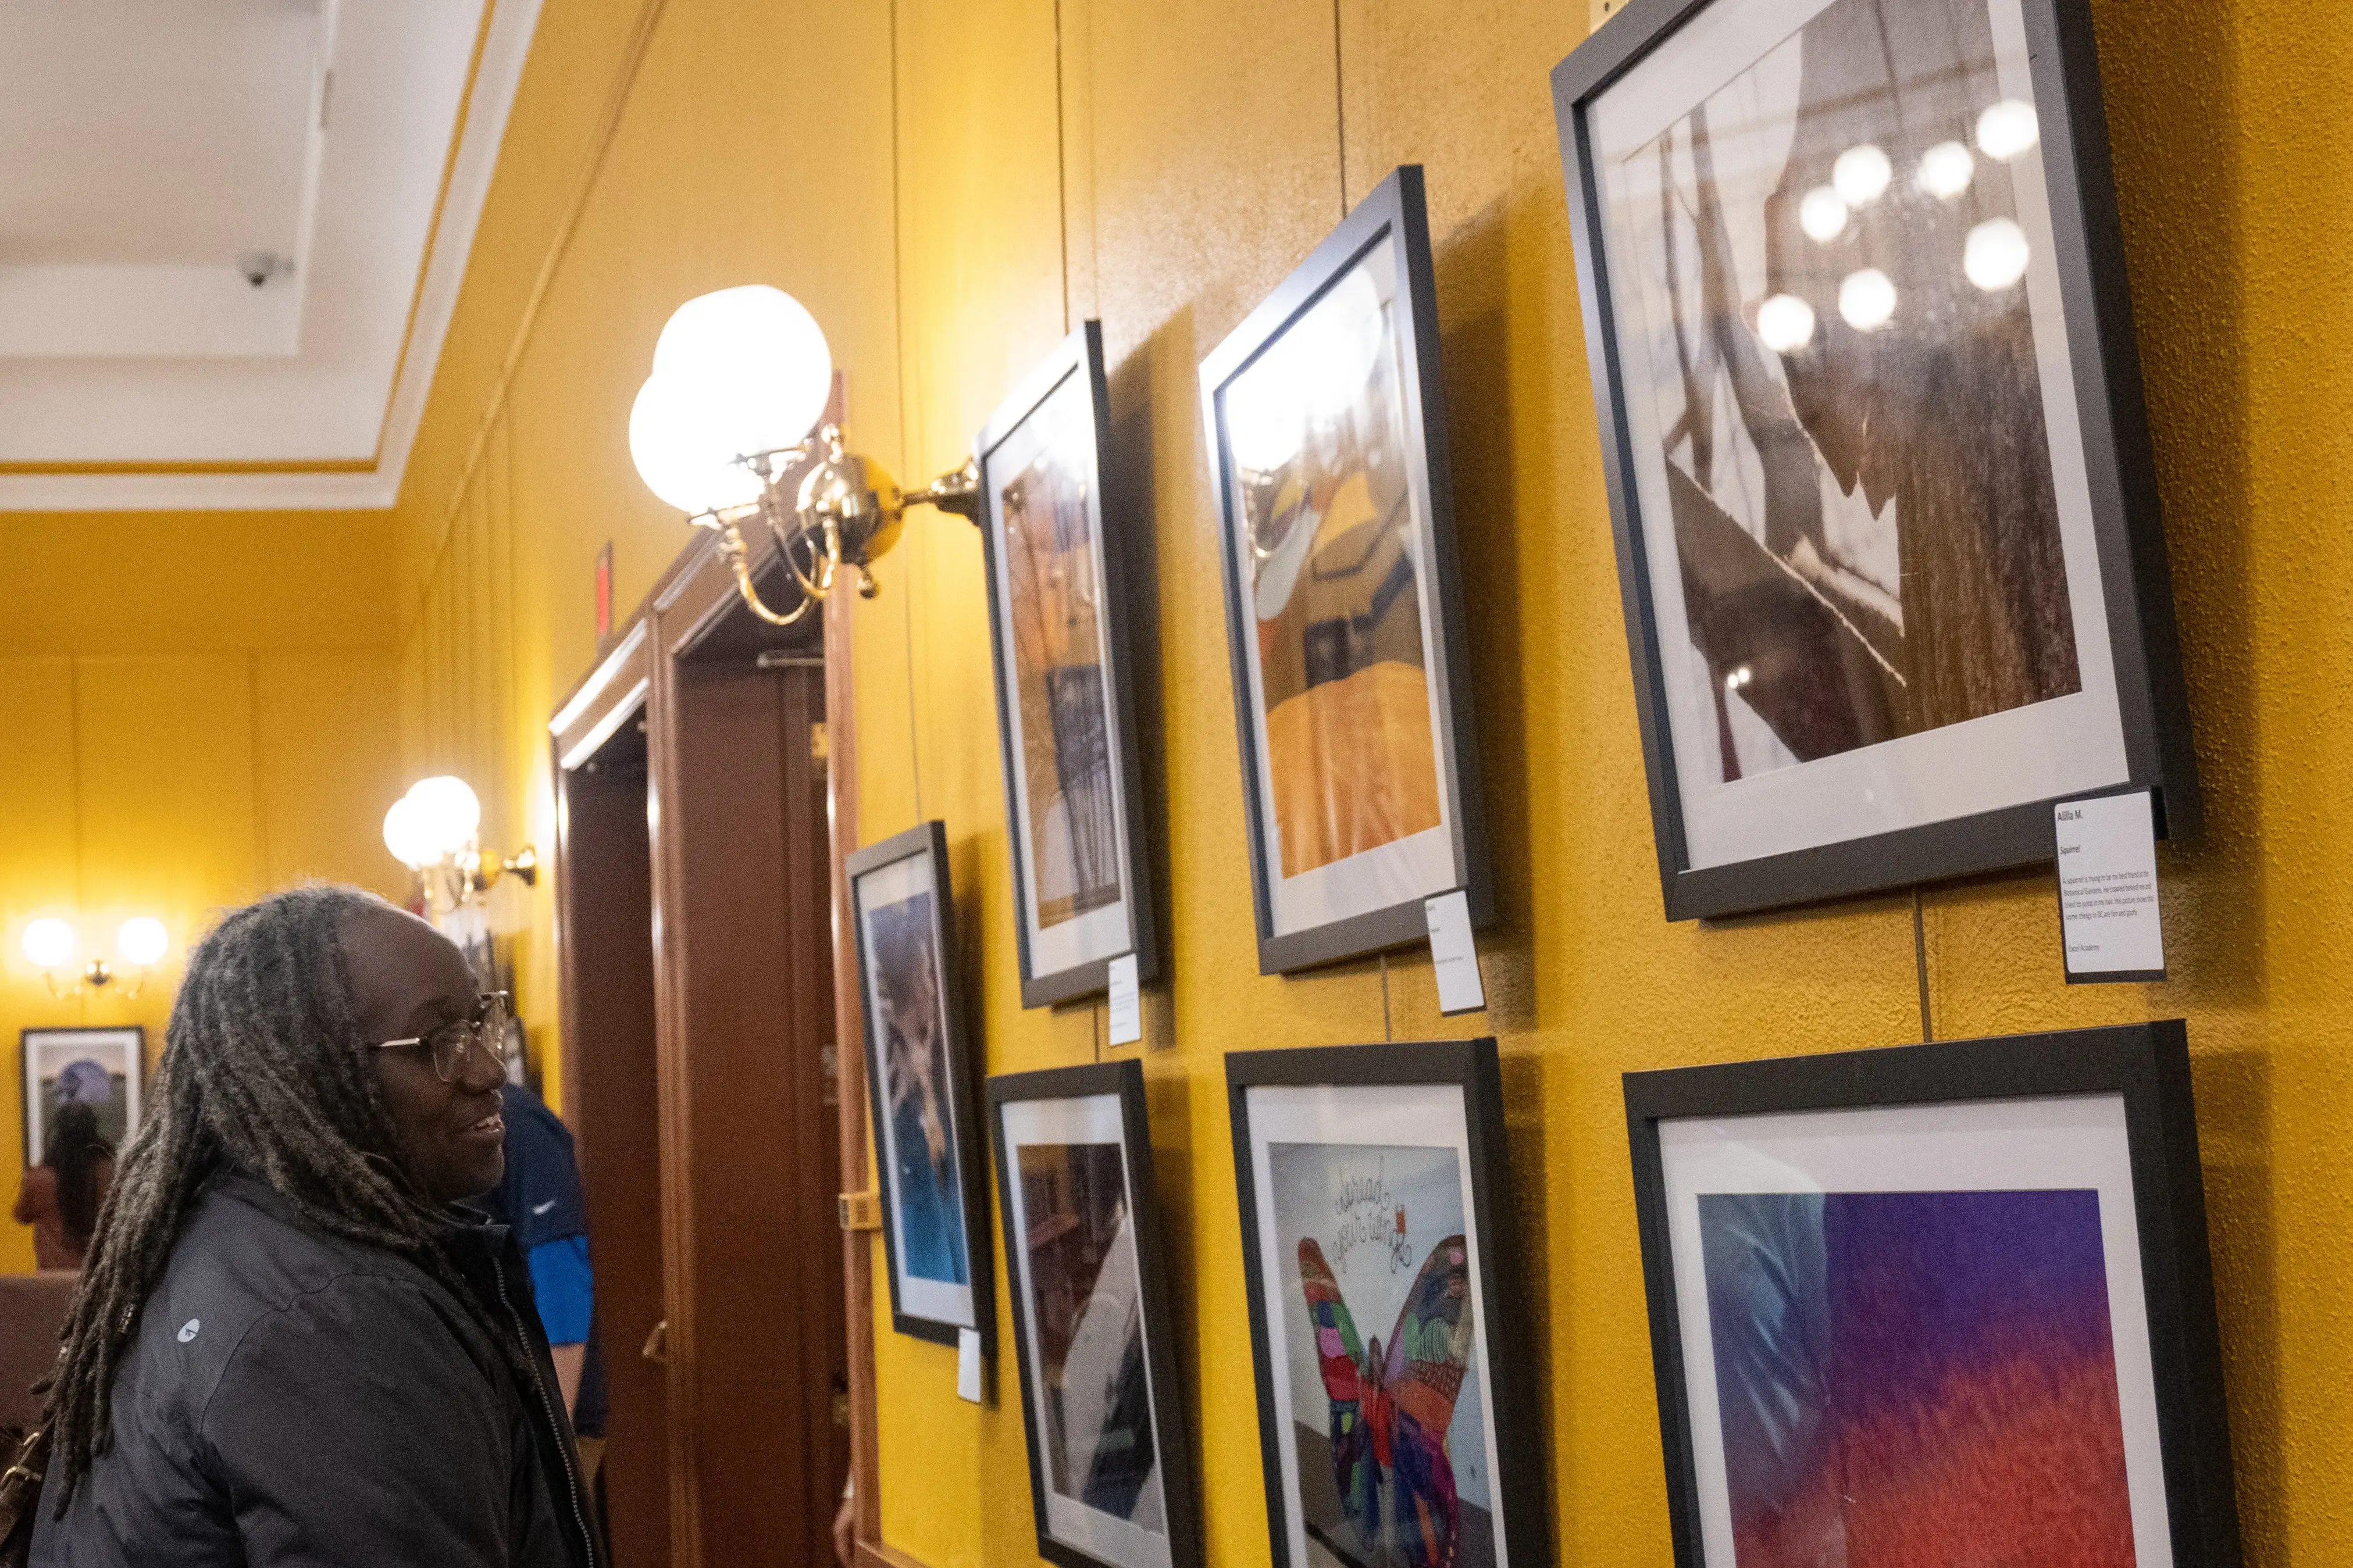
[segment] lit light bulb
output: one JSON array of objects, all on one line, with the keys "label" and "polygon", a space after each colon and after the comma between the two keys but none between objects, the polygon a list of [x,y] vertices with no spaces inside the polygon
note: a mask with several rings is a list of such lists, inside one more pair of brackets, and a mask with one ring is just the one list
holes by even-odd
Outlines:
[{"label": "lit light bulb", "polygon": [[691,515],[750,506],[758,500],[763,488],[760,475],[736,458],[764,448],[733,428],[723,387],[657,374],[647,380],[633,404],[628,435],[633,462],[643,482],[664,502]]},{"label": "lit light bulb", "polygon": [[826,337],[811,313],[789,294],[769,286],[754,284],[722,289],[689,300],[674,311],[656,342],[653,374],[696,384],[721,386],[739,405],[735,416],[754,441],[745,451],[773,450],[795,445],[807,437],[821,416],[830,395],[832,363]]},{"label": "lit light bulb", "polygon": [[21,938],[22,950],[27,961],[37,968],[47,971],[63,968],[74,959],[78,946],[78,934],[71,921],[58,917],[45,917],[29,921]]},{"label": "lit light bulb", "polygon": [[1978,117],[1975,135],[1980,151],[1996,161],[2008,162],[2033,148],[2039,141],[2039,121],[2031,103],[2007,98],[1989,106]]},{"label": "lit light bulb", "polygon": [[1837,195],[1852,208],[1861,208],[1877,200],[1893,180],[1893,166],[1886,153],[1875,145],[1865,143],[1849,149],[1840,154],[1833,164],[1831,183]]},{"label": "lit light bulb", "polygon": [[2019,224],[2005,216],[1988,220],[1971,228],[1965,244],[1964,270],[1971,284],[1989,293],[2005,289],[2016,284],[2025,275],[2031,256],[2030,245]]},{"label": "lit light bulb", "polygon": [[763,489],[759,476],[735,458],[792,447],[806,438],[822,416],[831,391],[832,362],[824,333],[809,312],[787,293],[765,285],[745,285],[695,297],[674,311],[657,342],[652,373],[632,406],[629,436],[632,457],[645,483],[666,502],[692,514],[751,505]]},{"label": "lit light bulb", "polygon": [[1804,347],[1813,337],[1816,325],[1815,311],[1803,299],[1785,293],[1770,297],[1758,307],[1757,326],[1759,338],[1769,350],[1785,354]]},{"label": "lit light bulb", "polygon": [[168,931],[162,920],[150,916],[136,916],[123,921],[116,934],[116,954],[123,963],[139,968],[152,967],[164,957],[169,946]]},{"label": "lit light bulb", "polygon": [[1827,184],[1810,190],[1800,202],[1799,218],[1801,229],[1817,243],[1828,243],[1845,232],[1850,215],[1849,205],[1836,190]]},{"label": "lit light bulb", "polygon": [[1876,268],[1863,268],[1847,276],[1840,285],[1839,311],[1849,325],[1860,331],[1873,331],[1886,325],[1894,313],[1897,299],[1895,288],[1885,273]]},{"label": "lit light bulb", "polygon": [[480,823],[480,805],[475,792],[462,780],[453,775],[438,775],[419,781],[407,794],[417,814],[419,840],[438,858],[457,855],[474,842]]},{"label": "lit light bulb", "polygon": [[1931,146],[1923,153],[1915,176],[1915,184],[1922,192],[1940,200],[1953,200],[1967,191],[1973,178],[1974,160],[1967,147],[1957,141],[1947,141]]},{"label": "lit light bulb", "polygon": [[402,864],[415,870],[432,864],[438,857],[427,837],[426,826],[413,796],[404,795],[388,809],[383,823],[383,838],[388,852]]}]

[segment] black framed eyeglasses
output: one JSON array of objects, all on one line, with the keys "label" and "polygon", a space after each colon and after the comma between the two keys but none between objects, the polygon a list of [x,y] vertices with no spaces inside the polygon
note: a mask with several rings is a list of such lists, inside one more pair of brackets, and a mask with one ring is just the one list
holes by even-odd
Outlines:
[{"label": "black framed eyeglasses", "polygon": [[492,992],[480,994],[471,1018],[445,1026],[425,1035],[375,1042],[364,1048],[375,1050],[421,1047],[428,1050],[436,1074],[444,1083],[456,1083],[463,1074],[472,1053],[479,1052],[504,1074],[504,1041],[512,1013],[512,997],[507,992]]}]

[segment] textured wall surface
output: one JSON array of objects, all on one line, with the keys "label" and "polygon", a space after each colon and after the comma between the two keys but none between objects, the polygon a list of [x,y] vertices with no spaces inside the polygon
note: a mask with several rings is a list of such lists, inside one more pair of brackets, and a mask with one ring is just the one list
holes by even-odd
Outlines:
[{"label": "textured wall surface", "polygon": [[[400,874],[380,847],[380,814],[397,792],[392,685],[390,520],[384,513],[210,515],[0,514],[0,1023],[10,1063],[0,1098],[11,1153],[0,1161],[0,1210],[13,1205],[21,1176],[13,1151],[22,1107],[16,1030],[36,1026],[142,1025],[157,1054],[185,948],[216,910],[308,876],[349,880],[396,894]],[[79,912],[86,953],[110,953],[115,928],[131,914],[161,915],[173,937],[171,954],[135,1000],[116,992],[58,1000],[21,955],[21,930],[31,918]],[[33,1268],[30,1230],[0,1225],[0,1273]]]},{"label": "textured wall surface", "polygon": [[[1268,1557],[1220,1057],[1230,1048],[1493,1031],[1502,1043],[1541,1384],[1556,1547],[1565,1561],[1648,1565],[1665,1553],[1665,1507],[1618,1075],[1630,1068],[1905,1042],[1918,1034],[1908,900],[1884,899],[1706,929],[1662,922],[1546,75],[1584,33],[1588,9],[1512,0],[902,0],[847,6],[705,0],[548,6],[400,515],[404,707],[411,762],[478,757],[497,781],[493,816],[544,841],[545,712],[590,661],[589,563],[613,540],[624,605],[649,585],[683,536],[628,469],[625,414],[668,310],[702,289],[763,279],[799,293],[832,333],[859,443],[913,479],[954,464],[1008,384],[1078,319],[1104,321],[1122,469],[1149,522],[1147,721],[1170,886],[1172,977],[1145,994],[1147,1067],[1213,1562],[1245,1568]],[[2048,876],[2009,877],[1926,893],[1931,1010],[1940,1037],[2182,1015],[2190,1018],[2240,1478],[2252,1561],[2271,1565],[2353,1557],[2342,1409],[2353,1382],[2339,1285],[2353,1028],[2337,1003],[2347,763],[2348,371],[2348,26],[2340,13],[2275,0],[2099,0],[2100,43],[2210,820],[2204,841],[2161,851],[2173,982],[2072,990],[2059,984]],[[1441,1023],[1426,958],[1406,955],[1288,981],[1256,976],[1212,509],[1196,405],[1196,362],[1393,164],[1428,169],[1482,746],[1503,921],[1483,941],[1491,1012]],[[963,523],[919,515],[857,617],[863,837],[944,817],[990,1070],[1089,1059],[1103,1031],[1100,1010],[1020,1011],[977,541]],[[1023,1565],[1034,1558],[1020,1415],[1009,1363],[988,1408],[956,1402],[951,1353],[889,1332],[879,1330],[886,1536],[934,1568]]]}]

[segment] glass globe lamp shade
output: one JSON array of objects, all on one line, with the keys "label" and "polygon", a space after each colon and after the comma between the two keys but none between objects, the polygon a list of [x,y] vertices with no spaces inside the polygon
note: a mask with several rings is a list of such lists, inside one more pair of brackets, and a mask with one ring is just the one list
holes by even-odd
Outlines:
[{"label": "glass globe lamp shade", "polygon": [[150,916],[138,916],[124,921],[117,932],[116,950],[119,959],[126,964],[142,968],[153,966],[164,957],[168,948],[168,932],[162,920]]},{"label": "glass globe lamp shade", "polygon": [[666,503],[692,516],[748,506],[757,501],[763,486],[759,474],[735,459],[742,455],[768,448],[746,438],[722,391],[657,373],[643,384],[632,408],[629,428],[630,455],[643,482]]},{"label": "glass globe lamp shade", "polygon": [[422,780],[411,787],[407,798],[416,803],[420,840],[435,859],[458,855],[473,844],[480,827],[481,811],[478,796],[469,784],[454,775],[438,775]]},{"label": "glass globe lamp shade", "polygon": [[57,917],[45,917],[29,921],[21,938],[22,950],[27,961],[40,970],[53,970],[64,967],[74,959],[78,945],[78,934],[71,921]]},{"label": "glass globe lamp shade", "polygon": [[707,391],[727,410],[728,434],[744,454],[779,450],[806,439],[821,416],[830,395],[833,364],[827,339],[812,314],[791,296],[767,285],[746,285],[713,291],[685,301],[671,316],[656,342],[653,375]]},{"label": "glass globe lamp shade", "polygon": [[405,795],[388,810],[384,820],[383,836],[387,851],[402,864],[415,870],[431,864],[439,857],[428,840],[426,823],[413,795]]}]

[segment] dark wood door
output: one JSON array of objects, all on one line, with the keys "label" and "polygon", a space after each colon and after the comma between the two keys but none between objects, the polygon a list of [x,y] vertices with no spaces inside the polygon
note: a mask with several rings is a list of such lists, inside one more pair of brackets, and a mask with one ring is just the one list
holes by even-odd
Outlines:
[{"label": "dark wood door", "polygon": [[580,766],[559,770],[562,873],[558,881],[567,997],[565,1035],[566,1120],[575,1135],[588,1203],[597,1332],[610,1404],[602,1479],[616,1568],[666,1568],[670,1562],[669,1400],[664,1369],[640,1353],[664,1313],[659,1125],[647,745],[638,721],[630,720]]},{"label": "dark wood door", "polygon": [[696,653],[676,661],[663,832],[677,834],[665,923],[677,919],[678,1100],[671,1116],[684,1153],[685,1254],[689,1332],[671,1335],[692,1409],[693,1502],[703,1563],[799,1567],[830,1563],[829,1524],[848,1461],[839,1408],[848,1369],[837,1195],[840,1189],[833,1059],[834,1006],[822,666],[814,658],[765,669],[749,658]]}]

